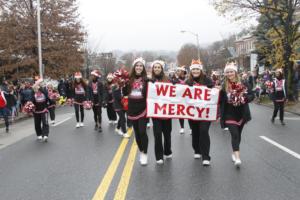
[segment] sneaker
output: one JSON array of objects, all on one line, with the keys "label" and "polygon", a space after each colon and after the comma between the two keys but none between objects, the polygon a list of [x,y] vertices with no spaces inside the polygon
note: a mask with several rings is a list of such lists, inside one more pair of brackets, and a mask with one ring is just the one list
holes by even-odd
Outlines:
[{"label": "sneaker", "polygon": [[80,124],[80,127],[84,127],[84,123],[82,121]]},{"label": "sneaker", "polygon": [[192,131],[191,129],[189,134],[192,135]]},{"label": "sneaker", "polygon": [[79,128],[80,127],[80,123],[77,123],[76,126],[76,128]]},{"label": "sneaker", "polygon": [[44,138],[41,136],[37,136],[37,140],[40,141]]},{"label": "sneaker", "polygon": [[271,118],[271,123],[274,123],[275,119],[273,118]]},{"label": "sneaker", "polygon": [[194,154],[194,158],[196,159],[200,159],[201,157],[201,155],[199,154]]},{"label": "sneaker", "polygon": [[102,127],[100,125],[98,128],[98,132],[102,133],[100,132],[102,132]]},{"label": "sneaker", "polygon": [[55,120],[51,120],[50,124],[51,123],[53,126],[55,124]]},{"label": "sneaker", "polygon": [[180,130],[180,134],[184,134],[184,128],[181,128]]},{"label": "sneaker", "polygon": [[209,166],[210,165],[210,161],[208,160],[203,160],[202,164],[204,165],[202,166]]},{"label": "sneaker", "polygon": [[128,133],[124,133],[123,136],[125,138],[130,138],[130,135]]},{"label": "sneaker", "polygon": [[159,160],[158,160],[155,162],[159,165],[161,165],[165,162],[161,159]]},{"label": "sneaker", "polygon": [[117,129],[115,130],[118,135],[123,136],[123,132],[119,129]]},{"label": "sneaker", "polygon": [[233,162],[237,161],[236,160],[236,158],[234,154],[231,155],[232,161]]},{"label": "sneaker", "polygon": [[115,121],[113,121],[113,125],[115,125],[119,122],[117,120]]},{"label": "sneaker", "polygon": [[94,130],[98,130],[98,124],[95,124]]},{"label": "sneaker", "polygon": [[141,153],[140,158],[140,164],[143,165],[147,165],[148,163],[148,158],[147,154],[143,153]]},{"label": "sneaker", "polygon": [[170,155],[165,155],[166,160],[167,159],[171,159],[172,158],[172,154],[168,154]]},{"label": "sneaker", "polygon": [[230,128],[226,127],[222,130],[227,131],[229,131],[229,129]]},{"label": "sneaker", "polygon": [[151,127],[150,123],[147,123],[147,128],[150,128]]},{"label": "sneaker", "polygon": [[109,120],[109,124],[113,124],[113,121]]},{"label": "sneaker", "polygon": [[47,142],[48,140],[48,136],[44,136],[43,139],[44,142]]},{"label": "sneaker", "polygon": [[284,126],[286,125],[284,121],[281,121],[281,125]]},{"label": "sneaker", "polygon": [[240,167],[242,162],[241,161],[240,159],[236,159],[234,163],[234,164],[238,169]]}]

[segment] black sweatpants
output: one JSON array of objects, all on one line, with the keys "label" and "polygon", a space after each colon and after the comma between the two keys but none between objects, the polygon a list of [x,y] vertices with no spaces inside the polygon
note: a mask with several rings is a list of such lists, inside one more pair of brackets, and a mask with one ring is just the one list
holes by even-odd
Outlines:
[{"label": "black sweatpants", "polygon": [[84,120],[84,110],[83,105],[75,104],[74,104],[76,119],[76,121],[79,122],[79,112],[80,110],[81,116],[81,121],[80,122],[83,122]]},{"label": "black sweatpants", "polygon": [[102,107],[99,105],[93,105],[92,109],[93,109],[94,118],[94,122],[98,124],[100,126],[101,126],[102,118]]},{"label": "black sweatpants", "polygon": [[[171,138],[172,124],[172,120],[170,119],[166,120],[156,119],[152,118],[153,124],[153,128],[155,147],[155,152],[156,160],[158,160],[163,159],[163,155],[168,155],[172,154],[171,147]],[[162,138],[162,134],[164,137],[164,144],[163,146]]]},{"label": "black sweatpants", "polygon": [[181,129],[182,128],[184,128],[184,119],[179,119]]},{"label": "black sweatpants", "polygon": [[146,130],[147,128],[147,118],[144,117],[137,120],[133,120],[130,122],[132,122],[135,134],[135,138],[140,152],[142,152],[146,154],[148,149],[148,138]]},{"label": "black sweatpants", "polygon": [[48,108],[49,113],[50,117],[50,118],[53,122],[55,119],[55,106]]},{"label": "black sweatpants", "polygon": [[48,136],[49,134],[49,130],[48,117],[48,113],[34,113],[34,119],[35,129],[37,136]]},{"label": "black sweatpants", "polygon": [[204,161],[205,160],[209,160],[211,159],[209,155],[210,149],[210,141],[209,130],[211,122],[201,121],[196,121],[190,120],[189,119],[192,130],[192,144],[194,151],[195,154],[201,154]]},{"label": "black sweatpants", "polygon": [[112,103],[108,103],[107,106],[106,111],[107,109],[107,115],[109,120],[112,121],[116,121],[117,119],[117,115],[114,109],[113,108],[113,104]]},{"label": "black sweatpants", "polygon": [[272,119],[275,119],[277,115],[279,109],[280,114],[279,112],[280,116],[280,121],[283,121],[284,119],[284,102],[279,102],[273,101],[274,107],[274,109]]},{"label": "black sweatpants", "polygon": [[243,122],[240,126],[232,124],[226,124],[226,128],[227,126],[229,130],[231,135],[231,139],[232,147],[233,151],[239,151],[239,148],[241,140],[241,136],[244,125],[244,124]]},{"label": "black sweatpants", "polygon": [[126,124],[125,111],[123,110],[119,110],[121,111],[117,111],[117,113],[119,117],[118,123],[117,125],[117,129],[120,129],[120,127],[123,133],[124,133],[128,132],[126,130]]}]

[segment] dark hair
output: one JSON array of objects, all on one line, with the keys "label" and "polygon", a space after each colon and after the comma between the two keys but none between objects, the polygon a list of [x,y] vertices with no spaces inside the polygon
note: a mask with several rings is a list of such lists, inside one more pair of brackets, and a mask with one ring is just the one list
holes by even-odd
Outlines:
[{"label": "dark hair", "polygon": [[[200,84],[203,84],[206,77],[205,72],[204,74],[203,70],[200,70],[201,73],[200,74],[199,78]],[[192,82],[191,83],[193,82],[193,77],[192,72],[191,70],[188,78],[188,82]]]},{"label": "dark hair", "polygon": [[[162,70],[160,74],[161,78],[162,81],[166,82],[168,79],[164,72],[164,70],[163,66],[162,66],[159,64],[160,65]],[[152,79],[154,79],[156,75],[155,76],[154,69],[154,65],[152,68],[152,76],[151,74]]]},{"label": "dark hair", "polygon": [[[139,63],[140,63],[142,62],[137,62],[132,68],[130,72],[129,79],[129,94],[131,91],[131,87],[134,81],[137,77],[135,70],[136,65]],[[145,66],[144,65],[143,63],[143,70],[141,74],[141,76],[144,82],[147,78],[147,75]]]},{"label": "dark hair", "polygon": [[74,88],[76,87],[80,84],[82,84],[83,87],[87,87],[87,85],[86,81],[82,78],[80,78],[80,82],[78,83],[75,78],[75,81],[74,79],[72,86],[73,84]]}]

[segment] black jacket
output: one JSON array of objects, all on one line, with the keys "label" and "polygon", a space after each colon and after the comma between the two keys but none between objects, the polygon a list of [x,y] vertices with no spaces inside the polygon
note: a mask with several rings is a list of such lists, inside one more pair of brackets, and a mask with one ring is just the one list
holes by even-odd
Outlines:
[{"label": "black jacket", "polygon": [[[242,117],[242,118],[244,121],[246,123],[251,120],[251,114],[249,106],[249,104],[254,98],[255,97],[250,85],[246,84],[245,85],[247,88],[247,93],[246,100],[247,98],[247,103],[243,104],[234,108],[239,109],[241,109]],[[226,110],[228,106],[229,106],[228,101],[227,93],[225,89],[225,88],[224,84],[220,93],[220,109],[221,121],[221,125],[225,127],[224,124],[225,126],[226,113],[227,115]]]},{"label": "black jacket", "polygon": [[[94,105],[98,105],[102,106],[103,100],[104,98],[105,100],[104,94],[105,96],[104,88],[102,83],[98,78],[96,82],[90,81],[88,85],[88,99],[93,102]],[[94,91],[93,84],[95,84],[96,85],[95,92]]]}]

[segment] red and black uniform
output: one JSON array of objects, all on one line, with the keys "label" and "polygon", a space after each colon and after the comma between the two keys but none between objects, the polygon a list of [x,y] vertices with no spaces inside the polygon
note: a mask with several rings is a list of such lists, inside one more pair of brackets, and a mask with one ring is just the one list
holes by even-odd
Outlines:
[{"label": "red and black uniform", "polygon": [[83,102],[86,101],[87,95],[87,88],[81,83],[75,83],[73,88],[72,89],[72,95],[74,99],[74,104],[76,119],[78,123],[79,121],[79,111],[81,114],[81,118],[80,122],[83,122],[84,120],[84,113]]},{"label": "red and black uniform", "polygon": [[115,121],[117,120],[117,116],[115,111],[113,107],[113,97],[112,92],[113,94],[112,87],[112,82],[107,82],[105,85],[104,89],[105,97],[104,103],[106,107],[107,111],[107,115],[109,120],[111,121]]},{"label": "red and black uniform", "polygon": [[146,80],[141,77],[137,77],[132,83],[129,87],[130,87],[130,92],[128,98],[128,119],[132,122],[135,134],[136,141],[140,151],[146,154],[147,154],[148,144],[148,137],[146,131],[147,120],[146,115],[146,98],[147,84],[147,80]]},{"label": "red and black uniform", "polygon": [[248,103],[252,101],[254,99],[254,95],[249,85],[243,85],[247,88],[247,92],[245,95],[245,103],[238,106],[234,106],[230,101],[228,97],[229,97],[231,92],[230,91],[226,91],[224,84],[220,94],[220,104],[221,120],[224,125],[228,128],[231,134],[232,143],[232,147],[233,151],[239,151],[239,148],[241,140],[241,136],[244,125],[246,123],[251,120],[251,115]]},{"label": "red and black uniform", "polygon": [[[153,128],[155,147],[155,152],[156,160],[163,160],[163,157],[164,155],[168,156],[172,154],[171,145],[171,139],[172,123],[172,119],[168,118],[152,118],[153,124]],[[170,82],[168,81],[162,81],[162,78],[160,77],[155,77],[151,80],[153,83],[158,82]],[[164,146],[162,140],[162,136],[164,136]]]},{"label": "red and black uniform", "polygon": [[[209,154],[210,152],[210,142],[209,129],[211,124],[212,123],[208,121],[190,120],[189,119],[189,123],[191,127],[192,131],[192,144],[194,151],[195,154],[199,154],[202,155],[202,159],[204,160],[208,160],[209,161],[211,159]],[[210,78],[209,78],[205,76],[204,77],[203,79],[197,78],[192,79],[192,80],[188,79],[186,82],[187,85],[192,86],[206,86],[212,89],[213,85],[213,84]]]},{"label": "red and black uniform", "polygon": [[271,93],[271,97],[273,101],[274,107],[274,109],[272,118],[273,122],[277,115],[279,109],[280,115],[280,121],[283,122],[284,118],[284,103],[287,97],[287,88],[286,84],[285,79],[281,78],[275,78],[273,81],[273,93]]},{"label": "red and black uniform", "polygon": [[37,136],[47,136],[48,138],[49,133],[48,114],[48,107],[50,103],[47,92],[44,90],[43,89],[39,89],[38,91],[34,93],[32,101],[35,106],[35,108],[34,113],[33,111],[34,117],[35,129]]},{"label": "red and black uniform", "polygon": [[96,79],[90,82],[88,86],[89,93],[89,100],[91,100],[93,104],[94,121],[96,124],[96,126],[99,126],[99,132],[100,130],[101,125],[102,121],[102,107],[104,96],[104,90],[103,85],[99,78],[96,78]]},{"label": "red and black uniform", "polygon": [[121,129],[121,130],[124,135],[127,131],[126,130],[126,121],[125,112],[123,108],[123,106],[121,102],[123,97],[122,88],[119,88],[121,87],[115,85],[115,86],[112,87],[112,91],[113,105],[114,111],[118,114],[119,118],[117,125],[117,129]]}]

